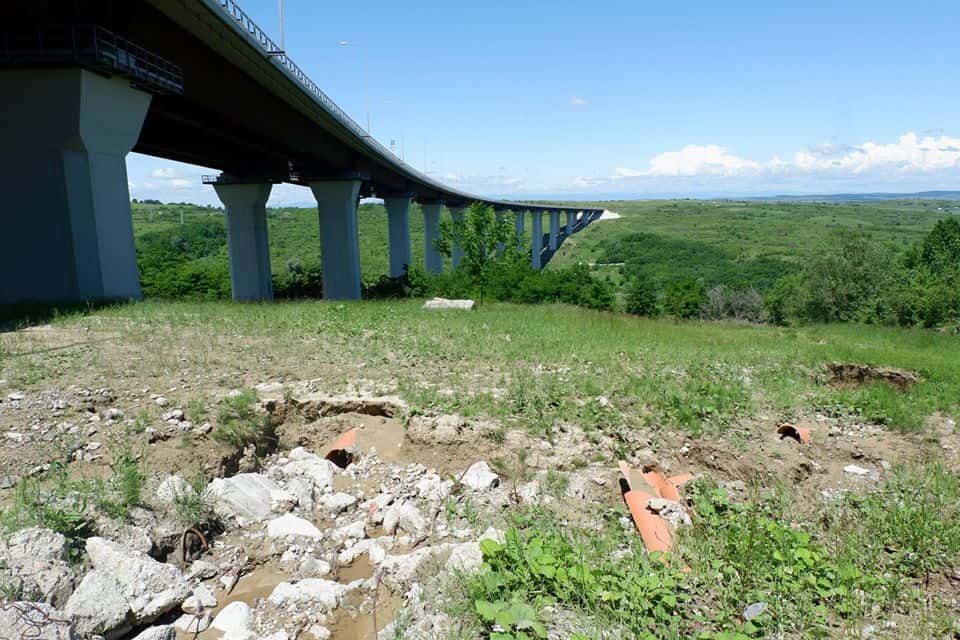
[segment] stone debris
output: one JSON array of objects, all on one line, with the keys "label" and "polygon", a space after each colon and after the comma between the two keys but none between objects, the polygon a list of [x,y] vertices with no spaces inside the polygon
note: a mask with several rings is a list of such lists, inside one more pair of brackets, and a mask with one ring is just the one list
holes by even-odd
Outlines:
[{"label": "stone debris", "polygon": [[443,310],[447,309],[462,310],[473,310],[476,305],[475,300],[465,299],[448,299],[436,297],[425,302],[422,308],[429,310]]},{"label": "stone debris", "polygon": [[117,578],[109,572],[95,569],[86,574],[64,607],[64,614],[72,620],[81,635],[102,635],[108,640],[121,637],[132,629],[130,607],[127,602],[123,587]]},{"label": "stone debris", "polygon": [[161,503],[168,505],[172,505],[178,500],[190,497],[195,496],[196,492],[189,482],[179,475],[170,475],[160,483],[155,492],[158,499]]},{"label": "stone debris", "polygon": [[176,640],[176,630],[174,626],[170,625],[163,625],[148,628],[136,636],[133,640]]},{"label": "stone debris", "polygon": [[216,616],[213,620],[211,626],[212,628],[231,635],[240,635],[249,633],[251,618],[251,609],[246,603],[239,601],[235,601],[224,607]]},{"label": "stone debris", "polygon": [[284,515],[269,521],[267,527],[267,535],[272,538],[301,537],[315,539],[322,537],[322,533],[315,525],[308,521],[288,513]]},{"label": "stone debris", "polygon": [[0,607],[0,631],[6,638],[17,639],[42,640],[80,640],[80,637],[71,621],[64,613],[45,603],[18,601]]},{"label": "stone debris", "polygon": [[263,475],[252,473],[241,473],[229,478],[216,478],[208,486],[205,494],[212,500],[214,510],[220,517],[233,522],[240,526],[253,522],[261,521],[269,517],[272,511],[271,504],[271,493],[282,489],[277,483]]},{"label": "stone debris", "polygon": [[317,607],[322,611],[332,611],[338,606],[346,592],[346,587],[337,582],[320,578],[303,579],[295,583],[289,582],[282,582],[275,587],[268,598],[269,602],[279,607]]},{"label": "stone debris", "polygon": [[138,624],[151,622],[168,611],[181,604],[191,593],[191,589],[178,568],[172,565],[158,562],[145,554],[127,548],[117,543],[98,537],[92,537],[86,541],[86,551],[94,569],[98,569],[112,574],[123,588],[123,594],[132,613],[134,622]]},{"label": "stone debris", "polygon": [[850,464],[844,467],[843,472],[849,475],[860,476],[869,476],[872,472],[868,469],[855,465]]},{"label": "stone debris", "polygon": [[485,461],[479,461],[470,466],[460,479],[460,483],[467,487],[476,491],[483,491],[491,489],[498,486],[500,481],[498,475],[492,471]]},{"label": "stone debris", "polygon": [[693,523],[686,509],[678,502],[661,498],[653,498],[646,503],[648,509],[666,520],[675,527],[681,525],[689,526]]},{"label": "stone debris", "polygon": [[73,590],[75,582],[75,574],[67,562],[67,542],[64,536],[48,529],[32,527],[15,532],[6,541],[0,536],[0,586],[4,587],[4,591],[10,593],[17,591],[30,594],[38,601],[58,607],[64,605]]}]

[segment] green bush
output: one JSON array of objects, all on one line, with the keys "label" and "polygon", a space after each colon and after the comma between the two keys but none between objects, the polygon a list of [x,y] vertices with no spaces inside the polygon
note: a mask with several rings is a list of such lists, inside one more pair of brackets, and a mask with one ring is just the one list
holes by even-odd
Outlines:
[{"label": "green bush", "polygon": [[667,287],[664,298],[664,305],[668,313],[678,318],[687,319],[699,316],[701,307],[706,301],[706,287],[702,281],[685,278],[672,283]]},{"label": "green bush", "polygon": [[626,297],[625,311],[630,314],[653,317],[659,315],[659,309],[657,297],[657,292],[650,279],[639,277],[632,280],[627,290]]}]

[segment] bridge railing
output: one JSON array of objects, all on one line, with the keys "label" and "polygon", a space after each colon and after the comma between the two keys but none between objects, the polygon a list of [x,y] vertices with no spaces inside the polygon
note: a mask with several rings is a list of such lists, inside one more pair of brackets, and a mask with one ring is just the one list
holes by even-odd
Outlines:
[{"label": "bridge railing", "polygon": [[13,67],[28,66],[76,65],[97,71],[120,74],[130,78],[148,90],[172,93],[183,93],[183,74],[178,66],[122,37],[98,25],[42,25],[33,27],[4,31],[0,35],[0,64]]},{"label": "bridge railing", "polygon": [[310,79],[262,29],[245,13],[236,0],[217,0],[221,8],[242,26],[264,50],[280,64],[287,68],[298,82],[319,100],[328,111],[355,134],[362,137],[370,137],[368,133],[350,117]]},{"label": "bridge railing", "polygon": [[[246,31],[265,53],[288,71],[299,84],[316,99],[329,114],[376,152],[383,159],[406,173],[417,181],[429,186],[440,193],[456,195],[458,199],[484,201],[502,207],[521,206],[525,209],[546,209],[543,205],[523,205],[506,201],[491,200],[456,191],[428,177],[402,160],[392,151],[378,141],[357,123],[313,82],[286,54],[243,10],[237,0],[206,0],[217,6],[238,24],[242,30]],[[571,207],[552,207],[556,209],[563,209]]]}]

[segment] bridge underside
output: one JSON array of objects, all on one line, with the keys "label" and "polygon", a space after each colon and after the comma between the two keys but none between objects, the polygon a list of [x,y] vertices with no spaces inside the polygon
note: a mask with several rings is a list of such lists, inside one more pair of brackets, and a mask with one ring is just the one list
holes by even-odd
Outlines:
[{"label": "bridge underside", "polygon": [[[217,190],[227,210],[233,288],[236,299],[269,299],[272,295],[263,196],[274,182],[293,182],[310,187],[317,199],[326,297],[359,297],[359,262],[356,249],[356,215],[359,196],[391,197],[391,274],[396,275],[409,261],[409,233],[403,233],[412,200],[424,205],[428,237],[435,236],[440,205],[456,210],[473,200],[421,179],[391,155],[380,154],[330,106],[320,103],[263,51],[214,0],[15,0],[0,4],[0,88],[9,96],[0,128],[4,141],[0,156],[3,222],[6,232],[0,240],[0,303],[27,300],[84,300],[140,297],[124,157],[130,151],[213,168],[224,173]],[[427,268],[437,271],[438,257],[428,239]],[[559,227],[552,223],[549,244],[555,249]],[[540,267],[535,239],[533,265]],[[232,189],[228,185],[253,185],[248,189]],[[522,207],[497,205],[498,211]]]}]

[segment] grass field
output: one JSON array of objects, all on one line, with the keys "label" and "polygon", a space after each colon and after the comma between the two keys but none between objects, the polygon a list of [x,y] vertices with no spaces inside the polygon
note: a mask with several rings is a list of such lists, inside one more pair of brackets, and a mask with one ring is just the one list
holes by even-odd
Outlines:
[{"label": "grass field", "polygon": [[[510,509],[494,516],[510,532],[504,545],[487,545],[481,576],[456,578],[434,597],[459,622],[461,638],[488,637],[493,623],[532,625],[546,609],[571,612],[570,637],[593,638],[612,631],[629,637],[722,639],[831,637],[861,638],[868,628],[875,638],[949,637],[958,607],[946,576],[960,561],[960,485],[956,478],[956,417],[960,415],[960,340],[934,332],[839,325],[787,328],[645,319],[562,306],[486,305],[472,313],[425,313],[417,300],[355,303],[293,302],[258,305],[144,302],[59,317],[51,325],[0,334],[0,374],[7,387],[35,396],[51,389],[108,387],[143,404],[123,408],[148,423],[157,410],[145,390],[156,390],[195,415],[231,389],[304,380],[332,394],[377,388],[401,395],[414,414],[458,414],[500,425],[469,456],[488,456],[512,429],[566,448],[574,432],[587,437],[567,466],[547,472],[553,493],[562,496],[569,474],[611,469],[643,448],[700,478],[685,491],[696,513],[694,526],[681,532],[678,553],[691,571],[674,562],[662,563],[645,553],[610,485],[608,499],[574,515],[548,505]],[[918,373],[920,381],[901,390],[884,383],[836,384],[824,378],[822,365],[833,360],[902,368]],[[806,453],[775,438],[774,428],[784,420],[812,425],[815,443]],[[841,469],[852,461],[872,466],[893,462],[881,480],[852,486]],[[115,477],[98,486],[136,491],[144,471],[115,463],[130,479]],[[487,525],[467,500],[448,506],[448,515]],[[763,602],[762,613],[747,624],[740,618],[745,606]],[[821,488],[846,487],[830,500],[821,498]],[[103,502],[121,514],[134,495],[122,503]],[[520,469],[505,461],[505,482]],[[144,462],[150,472],[162,457],[154,454]],[[3,464],[26,457],[18,447]]]}]

